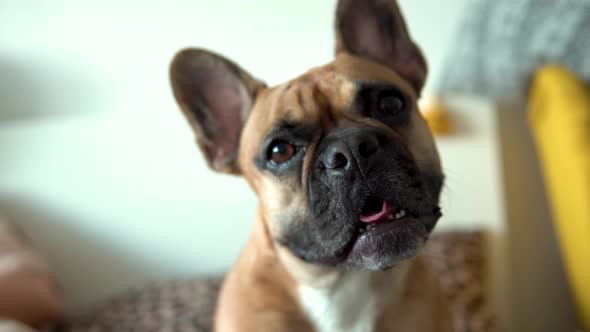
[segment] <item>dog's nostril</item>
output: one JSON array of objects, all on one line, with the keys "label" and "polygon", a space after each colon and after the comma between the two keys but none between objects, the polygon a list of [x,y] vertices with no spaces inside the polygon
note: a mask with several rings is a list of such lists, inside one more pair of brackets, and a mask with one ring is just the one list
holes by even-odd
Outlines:
[{"label": "dog's nostril", "polygon": [[374,154],[378,149],[378,148],[377,144],[375,144],[367,142],[361,142],[359,146],[359,153],[363,158],[367,158]]},{"label": "dog's nostril", "polygon": [[323,167],[325,169],[331,169],[333,170],[345,168],[348,164],[348,159],[343,153],[339,152],[334,152],[336,153],[330,154],[324,158],[319,167]]},{"label": "dog's nostril", "polygon": [[336,169],[340,168],[344,168],[348,164],[348,160],[344,154],[340,153],[335,153],[332,157],[330,161],[330,168]]}]

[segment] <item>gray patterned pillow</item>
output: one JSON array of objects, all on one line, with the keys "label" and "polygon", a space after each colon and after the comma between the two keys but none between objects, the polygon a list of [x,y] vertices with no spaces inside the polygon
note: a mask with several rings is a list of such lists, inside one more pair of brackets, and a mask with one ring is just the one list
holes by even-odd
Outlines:
[{"label": "gray patterned pillow", "polygon": [[470,0],[466,8],[463,23],[446,59],[440,81],[434,86],[439,93],[466,93],[489,97],[506,101],[521,100],[526,94],[527,83],[536,68],[545,63],[560,63],[590,82],[590,0]]}]

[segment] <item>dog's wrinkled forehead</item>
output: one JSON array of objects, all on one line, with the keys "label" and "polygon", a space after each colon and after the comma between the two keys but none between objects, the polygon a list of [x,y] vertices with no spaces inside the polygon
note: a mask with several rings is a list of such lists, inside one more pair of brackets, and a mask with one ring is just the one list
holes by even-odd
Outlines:
[{"label": "dog's wrinkled forehead", "polygon": [[396,73],[376,63],[342,53],[336,57],[334,61],[326,65],[312,69],[303,75],[288,82],[265,90],[260,93],[244,128],[244,135],[250,139],[241,146],[241,164],[245,172],[252,166],[248,156],[252,156],[258,153],[258,149],[268,134],[282,124],[287,123],[294,123],[312,128],[318,131],[325,131],[338,125],[344,120],[362,123],[363,119],[357,114],[351,112],[361,85],[368,83],[374,83],[390,85],[400,90],[414,102],[417,98],[416,93],[410,84]]},{"label": "dog's wrinkled forehead", "polygon": [[257,122],[265,118],[271,122],[277,122],[277,118],[291,118],[304,122],[321,122],[324,116],[338,117],[346,113],[352,104],[361,84],[366,83],[378,83],[389,84],[398,88],[416,99],[416,95],[411,86],[396,73],[376,63],[364,60],[360,58],[343,54],[336,57],[334,61],[324,66],[312,69],[303,75],[282,85],[266,90],[259,98],[259,102],[253,109],[260,117]]}]

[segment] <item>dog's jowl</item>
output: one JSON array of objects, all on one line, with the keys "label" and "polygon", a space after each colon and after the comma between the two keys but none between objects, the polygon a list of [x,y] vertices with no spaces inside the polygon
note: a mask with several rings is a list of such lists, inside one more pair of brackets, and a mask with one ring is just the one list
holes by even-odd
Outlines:
[{"label": "dog's jowl", "polygon": [[418,111],[417,102],[428,70],[421,52],[410,37],[398,6],[393,0],[340,0],[336,10],[336,54],[333,60],[281,85],[270,87],[224,57],[202,49],[186,49],[178,52],[171,65],[171,80],[176,99],[193,129],[203,154],[212,169],[243,176],[259,197],[258,213],[250,239],[240,258],[228,275],[221,293],[215,317],[215,331],[235,331],[452,331],[450,314],[436,279],[425,260],[418,255],[441,215],[438,205],[443,179],[439,158],[429,129]]}]

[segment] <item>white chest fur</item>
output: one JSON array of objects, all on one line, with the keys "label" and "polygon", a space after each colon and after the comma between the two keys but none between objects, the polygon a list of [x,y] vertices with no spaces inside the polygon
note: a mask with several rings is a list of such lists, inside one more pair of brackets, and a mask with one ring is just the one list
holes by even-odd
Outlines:
[{"label": "white chest fur", "polygon": [[299,293],[300,299],[305,311],[308,315],[315,327],[317,332],[369,332],[374,331],[375,323],[377,316],[377,296],[370,283],[370,272],[351,272],[334,284],[327,287],[318,288],[307,286],[299,286]]}]

